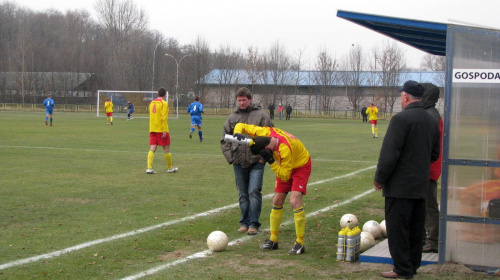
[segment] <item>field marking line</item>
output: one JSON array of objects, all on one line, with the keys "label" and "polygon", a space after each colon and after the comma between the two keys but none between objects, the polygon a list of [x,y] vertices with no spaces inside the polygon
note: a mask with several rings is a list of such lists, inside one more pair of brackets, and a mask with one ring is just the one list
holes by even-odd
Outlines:
[{"label": "field marking line", "polygon": [[[206,257],[212,253],[209,249],[190,255],[182,259],[155,267],[121,279],[119,280],[135,280],[143,277],[152,275],[156,273],[170,268],[176,265],[192,260]],[[312,217],[324,212],[327,212],[341,206],[348,204],[369,194],[375,191],[373,188],[369,190],[355,196],[354,196],[347,200],[324,208],[313,212],[306,215],[306,218]],[[247,236],[229,242],[228,246],[238,245],[248,240],[254,236]],[[284,226],[287,226],[295,222],[291,219],[281,224]],[[269,229],[268,227],[262,231],[268,231]]]},{"label": "field marking line", "polygon": [[[50,259],[56,257],[75,251],[96,245],[140,234],[163,227],[168,226],[202,217],[208,216],[231,208],[235,208],[239,206],[239,203],[234,203],[229,205],[214,209],[194,215],[170,221],[156,225],[116,235],[106,238],[99,239],[70,247],[49,253],[10,262],[0,265],[0,270],[2,270],[13,267],[45,259]],[[362,169],[340,176],[324,180],[318,181],[308,184],[310,186],[341,179],[375,168],[375,166],[370,166],[370,167]],[[264,198],[270,198],[275,194],[269,194],[262,197]]]}]

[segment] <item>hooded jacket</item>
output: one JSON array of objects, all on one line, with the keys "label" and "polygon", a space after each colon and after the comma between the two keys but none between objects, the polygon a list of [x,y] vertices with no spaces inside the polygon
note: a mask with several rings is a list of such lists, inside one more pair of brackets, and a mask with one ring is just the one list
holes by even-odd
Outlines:
[{"label": "hooded jacket", "polygon": [[430,179],[436,181],[438,180],[441,174],[442,166],[442,152],[443,130],[443,121],[438,110],[435,107],[439,97],[440,92],[438,87],[433,84],[428,83],[423,84],[425,90],[422,98],[422,102],[427,112],[431,114],[435,122],[439,124],[440,138],[440,152],[439,157],[436,161],[431,164],[430,169]]},{"label": "hooded jacket", "polygon": [[260,156],[252,154],[249,146],[224,141],[224,134],[233,134],[234,127],[238,123],[252,124],[257,126],[270,127],[274,126],[268,114],[263,110],[251,104],[246,110],[242,110],[238,107],[230,114],[224,125],[222,138],[221,139],[221,150],[226,159],[229,164],[237,164],[244,168],[248,168],[260,160]]}]

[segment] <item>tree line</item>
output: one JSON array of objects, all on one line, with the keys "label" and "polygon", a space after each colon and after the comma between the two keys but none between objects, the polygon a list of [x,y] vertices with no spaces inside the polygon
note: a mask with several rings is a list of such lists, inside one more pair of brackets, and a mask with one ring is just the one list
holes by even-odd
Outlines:
[{"label": "tree line", "polygon": [[[31,73],[47,72],[70,73],[91,73],[97,76],[93,90],[100,89],[127,90],[155,90],[162,85],[170,92],[192,92],[201,96],[202,100],[206,89],[204,78],[212,69],[220,69],[217,79],[221,85],[219,95],[221,106],[233,106],[233,87],[238,87],[238,73],[244,69],[251,85],[261,85],[252,89],[264,96],[264,103],[293,103],[293,93],[287,85],[300,83],[299,77],[291,77],[289,73],[304,70],[304,60],[301,51],[291,56],[285,46],[277,41],[268,49],[263,50],[253,46],[241,50],[228,45],[221,45],[213,51],[205,38],[199,36],[193,43],[182,45],[174,38],[154,30],[148,30],[148,15],[131,0],[97,0],[94,5],[98,20],[93,20],[88,11],[78,10],[62,12],[54,10],[36,12],[7,1],[0,3],[0,72]],[[322,110],[329,110],[335,103],[332,85],[341,82],[346,86],[345,94],[354,109],[358,108],[362,98],[360,89],[367,75],[359,75],[363,71],[373,71],[372,83],[380,83],[388,87],[400,85],[400,74],[408,69],[405,54],[395,42],[391,43],[387,40],[380,46],[364,51],[363,46],[353,45],[345,56],[339,58],[333,57],[327,49],[319,51],[313,67],[315,82],[318,86],[314,93],[318,99]],[[28,75],[24,75],[16,82],[16,92],[25,102],[25,95],[42,95],[56,90],[51,83],[30,80]],[[444,60],[428,54],[422,62],[423,69],[444,70]],[[13,91],[0,78],[0,93],[4,98]],[[380,97],[390,104],[395,101],[390,91]],[[69,84],[59,95],[75,95]]]}]

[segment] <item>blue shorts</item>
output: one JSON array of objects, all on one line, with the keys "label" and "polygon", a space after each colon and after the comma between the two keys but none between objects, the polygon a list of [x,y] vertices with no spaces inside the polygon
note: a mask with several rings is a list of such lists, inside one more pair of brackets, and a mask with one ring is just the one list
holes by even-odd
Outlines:
[{"label": "blue shorts", "polygon": [[46,114],[52,115],[53,113],[53,109],[50,109],[46,108]]},{"label": "blue shorts", "polygon": [[202,125],[202,117],[198,115],[192,115],[191,118],[191,125],[195,125],[201,127]]},{"label": "blue shorts", "polygon": [[132,114],[134,111],[135,110],[130,110],[129,109],[128,114]]}]

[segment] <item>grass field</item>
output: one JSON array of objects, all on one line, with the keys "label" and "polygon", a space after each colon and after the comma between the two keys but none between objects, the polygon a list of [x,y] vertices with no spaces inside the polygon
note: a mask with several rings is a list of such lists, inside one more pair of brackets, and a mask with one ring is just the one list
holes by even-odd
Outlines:
[{"label": "grass field", "polygon": [[[306,255],[290,256],[286,254],[293,244],[295,236],[291,207],[286,203],[280,238],[280,250],[261,252],[259,247],[269,235],[269,216],[274,183],[273,172],[266,166],[261,233],[252,237],[237,233],[239,216],[238,199],[232,168],[222,156],[219,143],[226,116],[203,116],[204,142],[198,142],[196,132],[192,140],[188,138],[190,120],[186,114],[169,121],[173,162],[180,171],[168,175],[161,150],[157,151],[154,165],[155,175],[145,174],[148,145],[148,119],[137,116],[131,122],[122,117],[115,117],[113,126],[108,126],[104,117],[97,118],[93,113],[54,113],[54,127],[44,125],[44,113],[22,112],[0,112],[1,131],[0,136],[0,279],[136,279],[146,274],[145,279],[324,279],[379,279],[379,269],[391,269],[389,265],[368,266],[358,263],[339,263],[335,261],[336,243],[340,217],[346,213],[354,213],[361,223],[371,220],[383,221],[383,200],[380,193],[373,191],[372,182],[377,158],[388,122],[381,120],[379,139],[371,138],[370,126],[358,120],[310,119],[274,120],[275,125],[299,137],[311,153],[313,169],[304,203],[307,217],[306,236]],[[223,252],[207,255],[206,238],[213,230],[223,230],[233,245]],[[433,270],[418,274],[417,279],[478,279],[468,274],[446,270]]]}]

